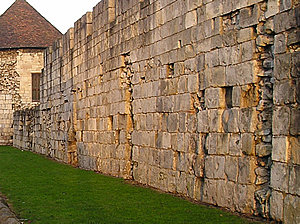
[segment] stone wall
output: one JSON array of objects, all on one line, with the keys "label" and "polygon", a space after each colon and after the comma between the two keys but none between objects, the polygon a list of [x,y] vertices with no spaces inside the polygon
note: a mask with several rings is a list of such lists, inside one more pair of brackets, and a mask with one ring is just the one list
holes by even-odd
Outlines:
[{"label": "stone wall", "polygon": [[273,87],[274,91],[273,98],[273,121],[272,126],[273,138],[271,178],[271,182],[272,194],[270,203],[271,207],[271,216],[279,220],[285,220],[286,223],[300,223],[300,154],[300,110],[299,106],[300,100],[300,62],[299,41],[300,37],[299,32],[299,23],[300,19],[299,12],[299,8],[289,10],[292,2],[284,1],[279,6],[274,8],[274,12],[270,16],[274,15],[273,19],[274,23],[274,41],[272,66],[274,66],[274,72]]},{"label": "stone wall", "polygon": [[48,155],[54,158],[83,168],[133,180],[162,190],[187,196],[194,199],[236,211],[297,224],[299,217],[299,136],[299,74],[299,62],[297,54],[299,46],[299,1],[256,0],[246,1],[219,0],[209,1],[191,0],[187,1],[165,0],[102,0],[92,12],[85,15],[65,35],[46,51],[44,73],[42,77],[41,102],[40,106],[30,110],[18,111],[14,116],[15,146]]},{"label": "stone wall", "polygon": [[22,108],[26,108],[32,104],[32,97],[31,93],[32,89],[31,76],[32,73],[41,73],[41,69],[43,68],[43,50],[31,49],[8,50],[2,49],[0,52],[0,145],[11,145],[13,142],[13,112]]},{"label": "stone wall", "polygon": [[13,112],[13,106],[12,108],[13,101],[13,97],[15,102],[13,103],[18,103],[18,94],[17,94],[19,86],[18,80],[20,75],[16,73],[16,59],[17,55],[15,51],[4,51],[0,53],[0,111],[0,145],[12,144],[13,128],[12,130]]}]

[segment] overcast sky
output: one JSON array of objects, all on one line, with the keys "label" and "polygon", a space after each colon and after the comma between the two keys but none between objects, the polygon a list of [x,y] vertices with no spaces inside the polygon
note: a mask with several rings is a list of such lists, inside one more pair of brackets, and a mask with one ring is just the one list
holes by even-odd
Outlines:
[{"label": "overcast sky", "polygon": [[[43,16],[50,22],[58,29],[64,34],[70,27],[73,27],[74,23],[80,18],[88,11],[92,11],[94,6],[101,0],[26,0],[31,5]],[[14,0],[0,0],[0,16],[16,1]]]}]

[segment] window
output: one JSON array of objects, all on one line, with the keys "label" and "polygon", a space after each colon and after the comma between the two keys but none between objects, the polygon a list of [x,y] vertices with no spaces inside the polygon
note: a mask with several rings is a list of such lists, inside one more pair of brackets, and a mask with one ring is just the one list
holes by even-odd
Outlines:
[{"label": "window", "polygon": [[40,100],[40,75],[42,74],[38,73],[33,73],[32,76],[32,101],[35,102],[39,102]]}]

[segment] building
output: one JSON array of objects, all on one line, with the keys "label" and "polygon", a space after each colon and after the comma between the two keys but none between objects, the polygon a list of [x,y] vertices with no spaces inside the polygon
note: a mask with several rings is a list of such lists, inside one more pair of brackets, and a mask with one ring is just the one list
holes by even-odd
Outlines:
[{"label": "building", "polygon": [[44,52],[45,48],[52,44],[54,40],[60,37],[61,33],[25,0],[16,0],[0,17],[0,145],[12,145],[13,133],[12,125],[13,121],[13,113],[15,110],[39,101],[39,78],[44,66],[43,62]]}]

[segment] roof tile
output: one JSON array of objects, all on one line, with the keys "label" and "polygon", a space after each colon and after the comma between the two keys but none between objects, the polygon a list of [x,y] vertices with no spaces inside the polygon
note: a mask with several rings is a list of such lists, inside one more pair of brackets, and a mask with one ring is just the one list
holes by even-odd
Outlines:
[{"label": "roof tile", "polygon": [[39,13],[25,0],[16,0],[7,11],[0,16],[0,48],[44,48],[50,46],[54,40],[58,39],[62,34],[49,22]]}]

